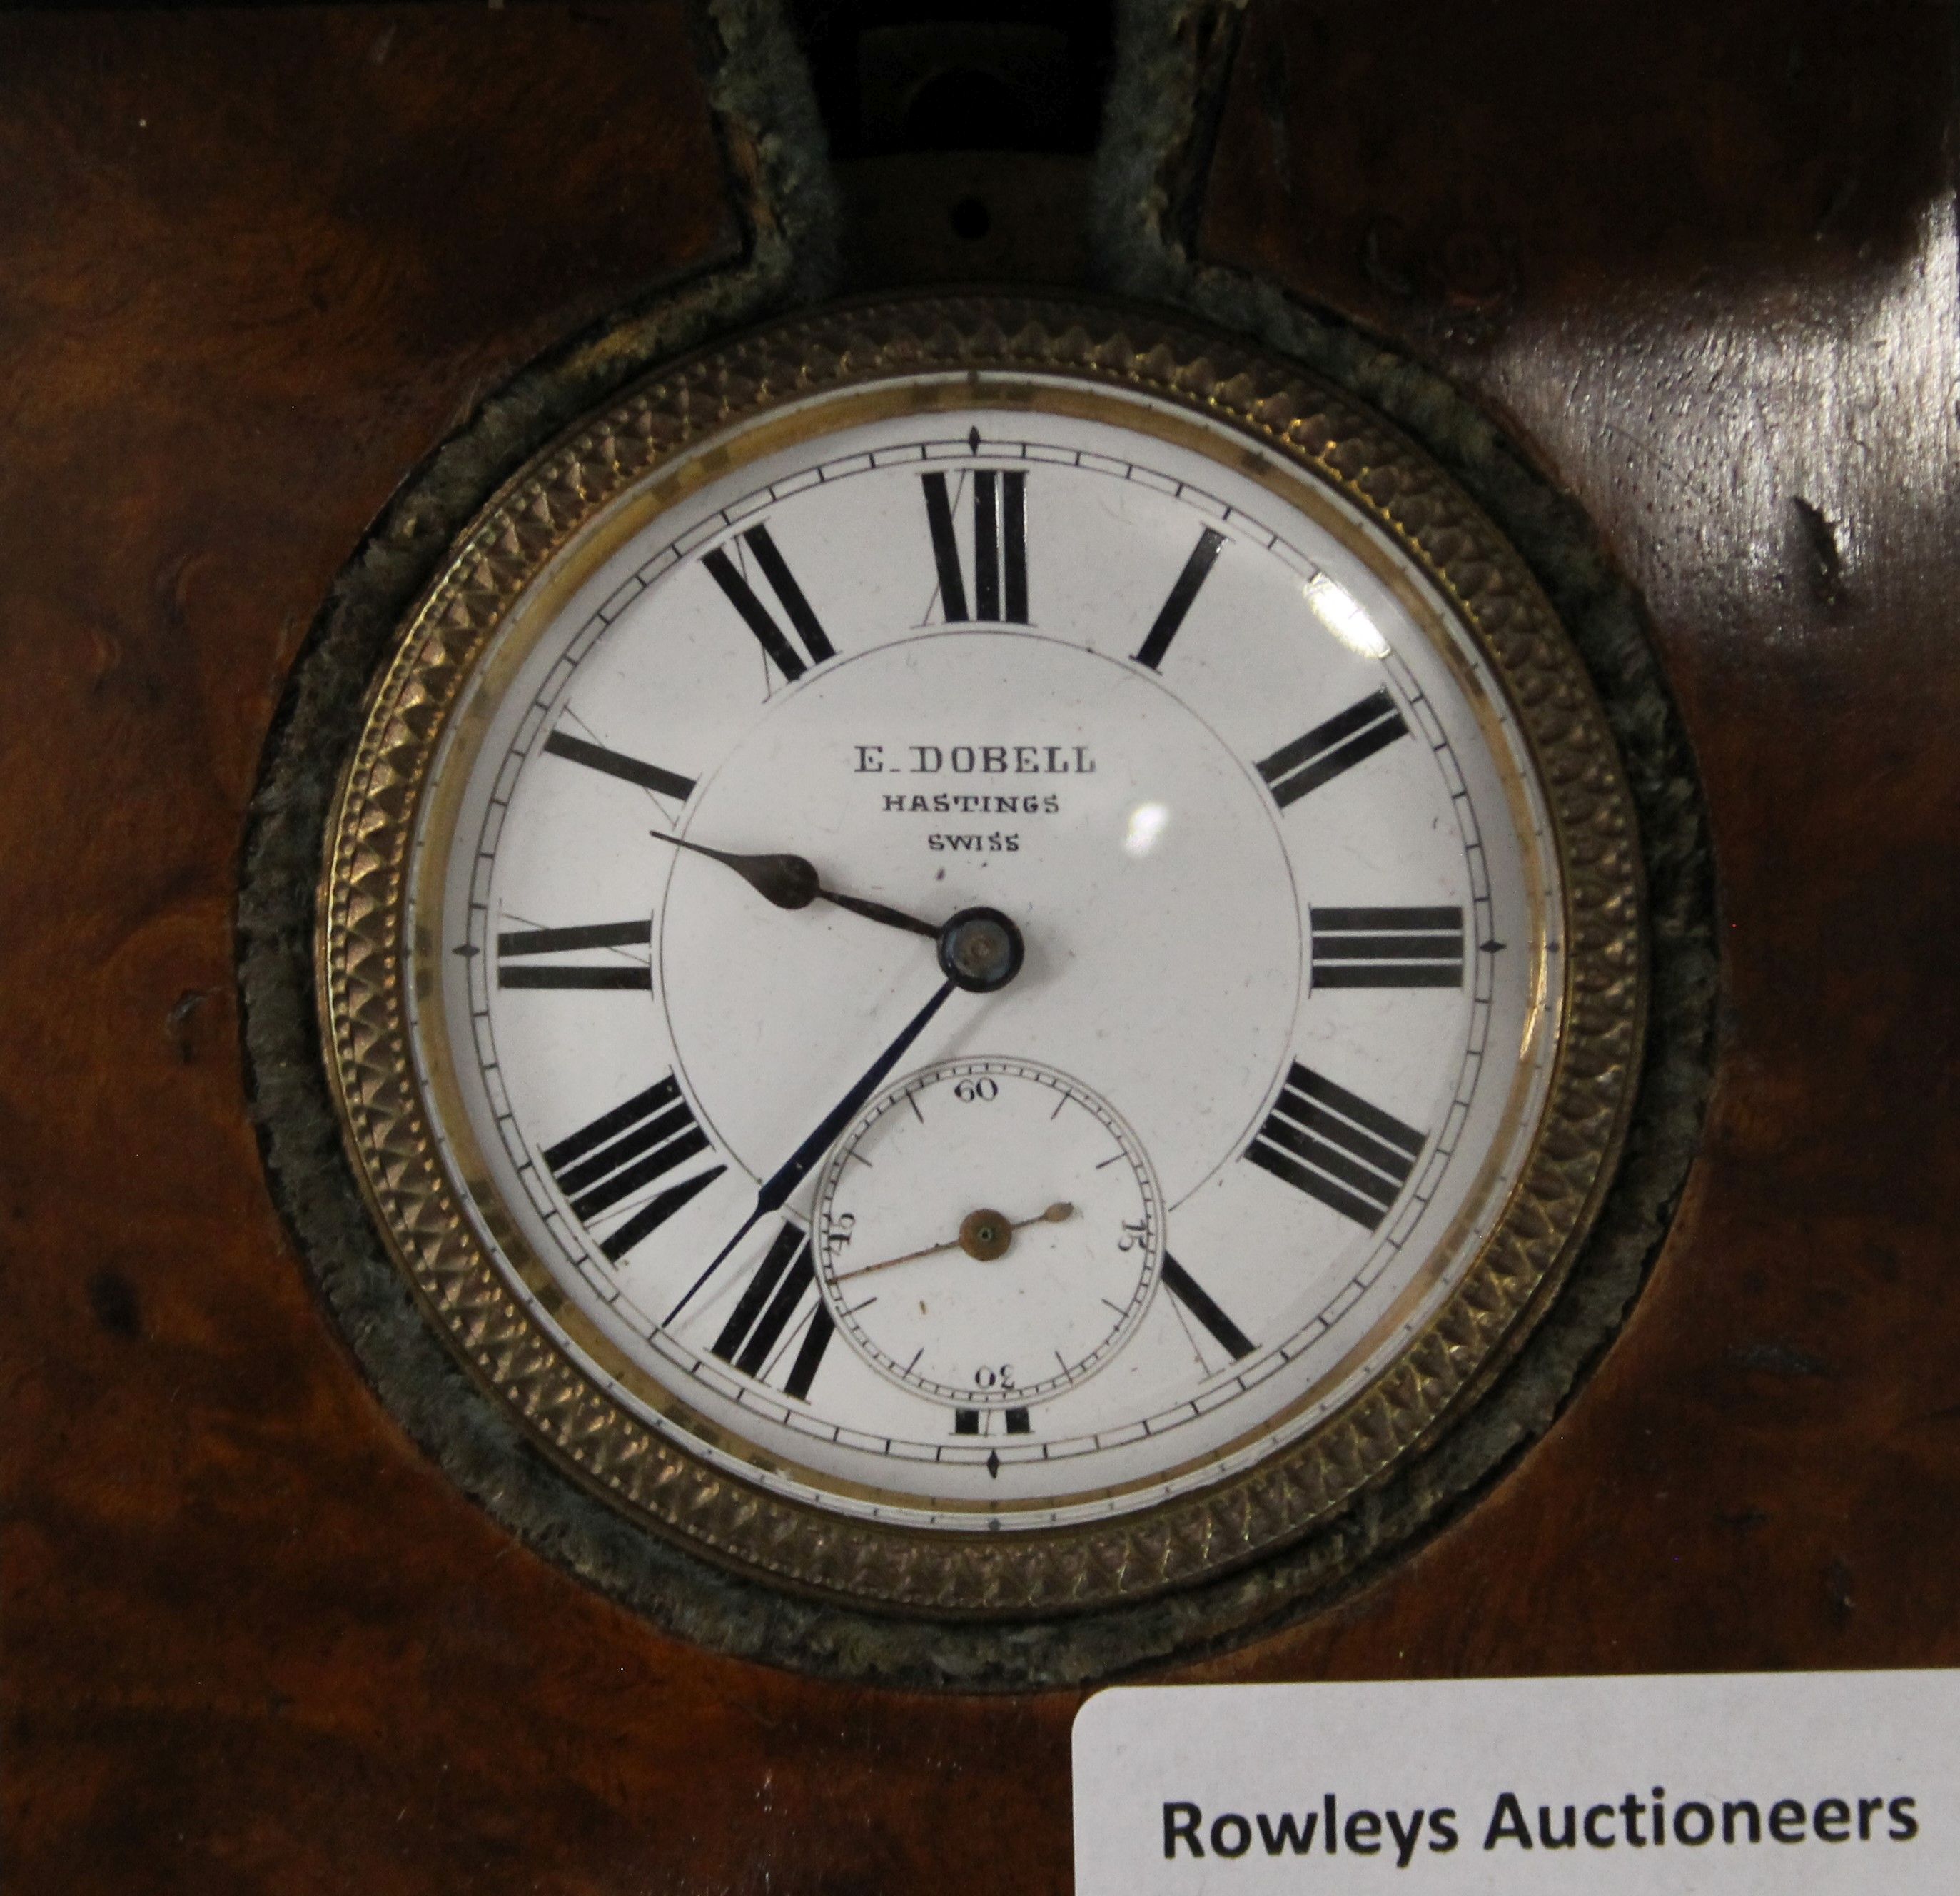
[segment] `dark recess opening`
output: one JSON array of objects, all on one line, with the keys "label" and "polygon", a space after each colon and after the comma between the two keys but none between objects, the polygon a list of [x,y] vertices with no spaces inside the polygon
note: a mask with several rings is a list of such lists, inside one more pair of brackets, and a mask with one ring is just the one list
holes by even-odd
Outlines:
[{"label": "dark recess opening", "polygon": [[955,234],[966,241],[977,241],[985,237],[992,225],[991,215],[986,204],[977,198],[966,197],[953,204],[949,217]]},{"label": "dark recess opening", "polygon": [[1052,0],[1001,0],[990,7],[963,0],[793,0],[793,15],[810,66],[835,157],[845,161],[913,151],[993,150],[1087,154],[1094,150],[1112,55],[1114,9],[1108,0],[1058,8]]}]

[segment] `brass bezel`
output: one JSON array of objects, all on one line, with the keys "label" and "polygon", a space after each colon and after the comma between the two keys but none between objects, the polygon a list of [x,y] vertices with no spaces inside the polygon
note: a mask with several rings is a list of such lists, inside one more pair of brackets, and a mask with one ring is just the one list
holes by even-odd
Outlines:
[{"label": "brass bezel", "polygon": [[[1602,713],[1575,652],[1523,564],[1472,504],[1410,444],[1332,387],[1239,345],[1109,308],[978,297],[919,299],[802,317],[686,361],[638,385],[533,461],[477,517],[412,614],[377,682],[329,822],[317,957],[330,1080],[358,1177],[393,1254],[447,1344],[562,1464],[641,1519],[709,1555],[772,1581],[873,1607],[947,1614],[1050,1614],[1129,1601],[1239,1565],[1325,1522],[1461,1409],[1517,1347],[1570,1269],[1615,1165],[1634,1095],[1646,999],[1640,876],[1633,806]],[[714,435],[814,396],[946,374],[1070,377],[1200,411],[1247,436],[1249,458],[1333,492],[1383,532],[1434,584],[1494,668],[1534,758],[1564,883],[1566,959],[1559,1047],[1542,1115],[1502,1218],[1429,1325],[1344,1408],[1250,1470],[1134,1516],[1090,1525],[975,1535],[869,1522],[784,1498],[713,1468],[606,1397],[531,1317],[479,1245],[435,1140],[412,1054],[404,921],[421,803],[445,730],[476,695],[478,659],[547,566],[581,536],[581,571],[675,485],[661,472]]]}]

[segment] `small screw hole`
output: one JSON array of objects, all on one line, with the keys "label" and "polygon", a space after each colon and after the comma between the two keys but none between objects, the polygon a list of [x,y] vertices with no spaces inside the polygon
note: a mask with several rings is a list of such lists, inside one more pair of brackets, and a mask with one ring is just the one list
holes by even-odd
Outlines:
[{"label": "small screw hole", "polygon": [[985,237],[991,227],[991,216],[985,202],[977,198],[969,197],[953,205],[950,217],[954,233],[965,241],[976,241]]}]

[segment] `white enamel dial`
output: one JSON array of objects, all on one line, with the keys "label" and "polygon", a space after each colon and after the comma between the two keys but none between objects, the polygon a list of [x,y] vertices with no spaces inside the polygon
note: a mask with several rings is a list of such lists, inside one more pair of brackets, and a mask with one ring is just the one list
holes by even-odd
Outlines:
[{"label": "white enamel dial", "polygon": [[[1091,1520],[1151,1506],[1246,1466],[1349,1401],[1438,1308],[1499,1217],[1537,1125],[1557,1039],[1562,948],[1558,864],[1526,746],[1487,660],[1394,542],[1223,428],[1137,395],[1030,396],[1026,377],[922,383],[912,404],[828,398],[718,445],[609,525],[604,555],[539,581],[443,743],[418,829],[410,930],[424,956],[412,1013],[422,1086],[488,1251],[538,1321],[618,1403],[741,1479],[827,1509],[956,1531]],[[988,972],[958,978],[948,921],[984,917]],[[980,1213],[1020,1227],[991,1260],[956,1242]]]}]

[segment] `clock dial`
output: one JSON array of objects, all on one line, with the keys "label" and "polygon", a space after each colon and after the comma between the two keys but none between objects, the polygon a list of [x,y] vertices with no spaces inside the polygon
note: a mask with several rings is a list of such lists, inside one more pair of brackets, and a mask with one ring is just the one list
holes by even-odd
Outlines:
[{"label": "clock dial", "polygon": [[1433,1337],[1515,1219],[1570,1057],[1571,867],[1515,682],[1408,536],[1220,417],[1141,385],[915,369],[754,415],[672,455],[509,581],[427,757],[399,886],[415,975],[401,1003],[401,1042],[438,1166],[459,1187],[470,1249],[520,1323],[610,1420],[769,1503],[960,1545],[1008,1530],[1083,1533],[1216,1494],[1323,1433]]},{"label": "clock dial", "polygon": [[[1292,511],[1198,442],[1152,437],[1134,418],[959,409],[836,425],[715,479],[627,538],[542,631],[453,774],[457,819],[415,924],[450,946],[420,1049],[454,1086],[492,1185],[552,1281],[640,1373],[751,1451],[745,1474],[833,1506],[972,1529],[1007,1516],[1050,1522],[1159,1501],[1322,1415],[1469,1255],[1515,1171],[1555,1032],[1557,864],[1503,700],[1469,641],[1416,612],[1337,524]],[[1011,979],[984,991],[948,984],[934,945],[939,924],[982,904],[1007,918],[1025,953]],[[959,1248],[861,1284],[848,1266],[921,1248],[982,1210],[1020,1221],[1061,1202],[1078,1214],[1026,1231],[989,1268]],[[866,1109],[868,1067],[901,1082]]]}]

